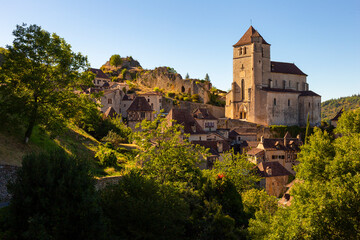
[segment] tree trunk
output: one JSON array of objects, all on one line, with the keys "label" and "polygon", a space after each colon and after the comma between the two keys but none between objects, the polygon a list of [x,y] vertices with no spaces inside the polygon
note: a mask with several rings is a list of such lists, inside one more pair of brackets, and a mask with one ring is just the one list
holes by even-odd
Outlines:
[{"label": "tree trunk", "polygon": [[25,133],[25,144],[28,144],[30,138],[33,130],[33,128],[35,125],[36,120],[37,116],[37,108],[38,110],[37,98],[35,98],[35,105],[31,114],[29,124],[27,129]]}]

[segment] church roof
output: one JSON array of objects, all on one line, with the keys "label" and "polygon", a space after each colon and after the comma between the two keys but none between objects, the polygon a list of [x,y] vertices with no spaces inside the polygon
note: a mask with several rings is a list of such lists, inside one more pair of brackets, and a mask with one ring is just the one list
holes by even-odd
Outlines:
[{"label": "church roof", "polygon": [[249,28],[241,38],[233,47],[245,45],[252,43],[252,38],[255,37],[261,37],[262,41],[262,44],[266,44],[269,45],[264,39],[258,32],[259,31],[255,30],[251,25]]},{"label": "church roof", "polygon": [[292,74],[301,75],[307,76],[308,75],[304,73],[293,63],[279,62],[271,61],[271,72],[280,73]]},{"label": "church roof", "polygon": [[319,97],[321,96],[311,90],[307,91],[299,91],[291,89],[274,88],[264,87],[261,90],[269,92],[275,92],[284,93],[288,93],[301,94],[298,96],[319,96]]}]

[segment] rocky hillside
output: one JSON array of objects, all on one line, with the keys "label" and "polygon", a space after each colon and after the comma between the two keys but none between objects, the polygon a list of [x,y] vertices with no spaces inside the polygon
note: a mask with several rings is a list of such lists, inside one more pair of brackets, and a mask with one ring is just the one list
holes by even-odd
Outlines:
[{"label": "rocky hillside", "polygon": [[143,69],[138,61],[134,60],[132,57],[121,58],[122,62],[118,67],[111,66],[109,60],[100,68],[114,81],[127,82],[130,86],[132,88],[136,90],[142,90],[146,91],[153,90],[161,91],[169,97],[178,100],[190,101],[202,103],[208,103],[219,106],[223,106],[224,102],[219,93],[212,88],[212,84],[208,81],[197,79],[185,79],[172,68],[168,67],[158,67],[154,69]]},{"label": "rocky hillside", "polygon": [[321,118],[324,120],[329,120],[335,116],[337,112],[339,112],[342,108],[346,111],[347,110],[355,109],[360,107],[360,94],[356,95],[355,95],[347,97],[343,97],[336,99],[331,99],[322,103],[322,107]]}]

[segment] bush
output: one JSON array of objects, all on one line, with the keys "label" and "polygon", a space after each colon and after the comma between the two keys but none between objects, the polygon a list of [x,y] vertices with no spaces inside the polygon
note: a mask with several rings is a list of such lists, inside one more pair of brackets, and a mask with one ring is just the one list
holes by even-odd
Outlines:
[{"label": "bush", "polygon": [[122,60],[119,54],[115,54],[111,56],[110,61],[110,65],[113,66],[117,67],[121,65],[122,64]]},{"label": "bush", "polygon": [[191,96],[193,102],[199,102],[200,98],[198,94],[195,94]]},{"label": "bush", "polygon": [[173,92],[168,92],[167,95],[167,97],[172,98],[174,98],[176,94]]},{"label": "bush", "polygon": [[160,88],[159,87],[155,87],[153,90],[156,92],[160,92]]},{"label": "bush", "polygon": [[184,97],[183,100],[186,101],[192,101],[191,97]]},{"label": "bush", "polygon": [[9,230],[12,234],[10,239],[104,239],[105,231],[101,210],[98,205],[94,184],[94,180],[89,173],[89,168],[87,163],[67,156],[62,150],[49,153],[33,154],[25,156],[22,163],[22,167],[17,173],[17,179],[7,187],[12,196],[9,208],[10,213],[9,226]]},{"label": "bush", "polygon": [[111,144],[106,144],[108,145],[99,145],[99,149],[96,153],[95,156],[99,161],[100,165],[106,167],[112,167],[117,166],[117,155],[115,150],[113,150]]}]

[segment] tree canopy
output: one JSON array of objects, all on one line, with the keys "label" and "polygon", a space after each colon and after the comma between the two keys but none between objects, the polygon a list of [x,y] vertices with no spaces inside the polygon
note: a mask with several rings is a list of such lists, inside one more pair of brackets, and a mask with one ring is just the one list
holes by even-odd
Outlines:
[{"label": "tree canopy", "polygon": [[71,46],[62,38],[55,33],[51,34],[40,27],[36,25],[28,25],[24,24],[16,27],[13,33],[15,37],[12,46],[7,46],[8,52],[5,57],[0,76],[0,92],[1,114],[5,119],[8,114],[17,115],[22,123],[26,123],[25,142],[28,142],[31,136],[33,128],[36,124],[41,124],[50,129],[61,129],[68,118],[74,116],[80,106],[78,103],[79,95],[75,93],[75,90],[79,90],[82,85],[91,86],[93,75],[85,71],[89,66],[86,58],[79,53],[75,53],[71,50]]},{"label": "tree canopy", "polygon": [[122,64],[122,60],[119,54],[115,54],[111,56],[110,61],[110,65],[113,66],[117,67],[121,65]]}]

